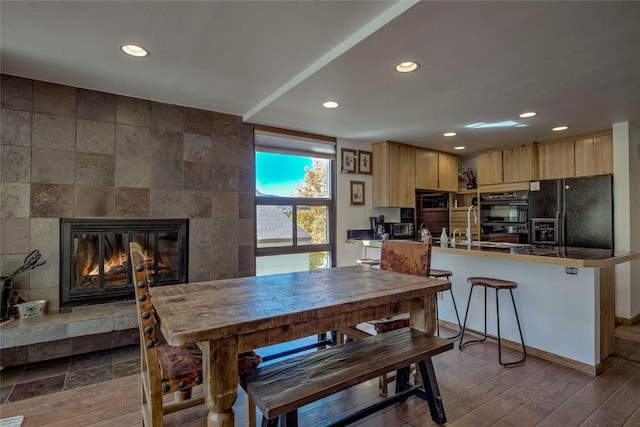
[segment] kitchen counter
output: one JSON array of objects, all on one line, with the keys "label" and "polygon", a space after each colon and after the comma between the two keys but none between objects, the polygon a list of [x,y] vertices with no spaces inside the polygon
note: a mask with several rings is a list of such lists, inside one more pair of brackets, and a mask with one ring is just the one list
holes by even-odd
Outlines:
[{"label": "kitchen counter", "polygon": [[[615,351],[615,265],[640,259],[639,253],[598,249],[536,245],[489,247],[468,246],[464,244],[442,246],[436,241],[432,248],[432,268],[452,271],[451,284],[461,318],[465,312],[470,290],[467,278],[473,276],[493,277],[516,282],[518,286],[514,296],[528,353],[594,375],[600,372],[603,360]],[[475,292],[469,308],[467,326],[474,331],[482,331],[484,307],[479,293]],[[450,293],[444,292],[438,301],[439,321],[448,326],[457,325]],[[501,319],[502,338],[514,343],[520,340],[515,323],[505,310],[505,317]],[[496,337],[495,298],[491,294],[487,302],[487,325],[489,334]],[[378,240],[350,239],[346,242],[363,246],[379,253],[382,242]]]},{"label": "kitchen counter", "polygon": [[[587,267],[598,268],[609,267],[640,258],[640,254],[633,252],[602,249],[541,245],[527,245],[507,247],[490,247],[468,246],[464,244],[442,246],[435,240],[431,251],[436,252],[492,258],[535,263],[550,264],[581,268]],[[347,243],[362,245],[366,247],[381,248],[382,240],[347,239]]]}]

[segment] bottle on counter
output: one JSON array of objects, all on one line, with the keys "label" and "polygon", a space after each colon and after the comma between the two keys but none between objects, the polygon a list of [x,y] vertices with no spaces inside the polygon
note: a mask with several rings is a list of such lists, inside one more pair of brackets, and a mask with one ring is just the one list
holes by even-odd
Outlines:
[{"label": "bottle on counter", "polygon": [[440,243],[442,246],[446,246],[448,242],[448,236],[446,228],[443,228],[440,237]]}]

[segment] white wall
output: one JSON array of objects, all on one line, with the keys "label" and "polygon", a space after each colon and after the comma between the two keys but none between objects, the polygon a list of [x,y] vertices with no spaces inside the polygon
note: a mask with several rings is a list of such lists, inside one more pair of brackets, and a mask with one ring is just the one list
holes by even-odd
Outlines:
[{"label": "white wall", "polygon": [[[629,122],[613,123],[614,185],[614,203],[615,209],[614,216],[615,250],[640,252],[640,126]],[[640,259],[616,266],[616,316],[627,319],[631,319],[640,314]]]},{"label": "white wall", "polygon": [[[340,173],[340,148],[347,148],[368,151],[372,151],[371,145],[378,141],[364,142],[359,142],[342,139],[337,140],[337,154],[338,160],[336,165],[337,169],[337,238],[336,246],[337,266],[355,265],[356,259],[365,256],[364,249],[361,245],[345,244],[348,229],[370,229],[370,216],[385,215],[385,221],[396,222],[400,221],[400,208],[372,208],[372,175]],[[350,181],[365,181],[365,205],[350,206]],[[367,250],[367,256],[372,257],[375,250]]]}]

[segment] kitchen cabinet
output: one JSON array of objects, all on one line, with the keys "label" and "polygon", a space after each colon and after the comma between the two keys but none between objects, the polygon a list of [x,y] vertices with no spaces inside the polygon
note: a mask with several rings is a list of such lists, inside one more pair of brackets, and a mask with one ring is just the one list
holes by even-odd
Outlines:
[{"label": "kitchen cabinet", "polygon": [[451,154],[416,148],[415,158],[416,160],[416,170],[415,185],[416,189],[445,191],[454,192],[458,190],[458,163],[457,156]]},{"label": "kitchen cabinet", "polygon": [[524,182],[537,179],[537,144],[528,144],[519,146],[481,152],[478,155],[478,185],[490,185],[506,183]]},{"label": "kitchen cabinet", "polygon": [[503,154],[503,183],[512,183],[529,181],[537,179],[537,144],[529,144],[520,146],[505,148],[502,150]]},{"label": "kitchen cabinet", "polygon": [[539,156],[538,163],[539,179],[556,179],[609,174],[613,173],[613,144],[611,131],[608,131],[576,138],[539,144]]},{"label": "kitchen cabinet", "polygon": [[607,134],[586,138],[578,139],[574,141],[575,158],[575,177],[596,175],[613,174],[613,143],[611,134]]},{"label": "kitchen cabinet", "polygon": [[557,179],[571,177],[575,177],[574,144],[573,140],[562,141],[540,144],[538,146],[538,172],[540,180],[551,179]]},{"label": "kitchen cabinet", "polygon": [[503,159],[503,155],[502,150],[493,150],[489,151],[479,152],[477,159],[477,181],[478,185],[486,185],[502,183],[503,181],[503,169],[502,165]]},{"label": "kitchen cabinet", "polygon": [[388,141],[372,144],[373,160],[373,187],[372,191],[373,197],[373,207],[398,207],[415,208],[415,190],[416,172],[415,165],[416,147]]}]

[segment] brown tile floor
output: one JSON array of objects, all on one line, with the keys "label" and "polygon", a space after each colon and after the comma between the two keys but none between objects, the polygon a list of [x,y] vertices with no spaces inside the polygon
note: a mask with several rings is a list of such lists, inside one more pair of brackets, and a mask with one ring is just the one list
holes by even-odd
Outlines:
[{"label": "brown tile floor", "polygon": [[103,351],[46,362],[18,367],[6,368],[0,375],[0,403],[12,402],[54,392],[76,388],[86,385],[93,384],[134,374],[140,372],[140,351],[138,345]]}]

